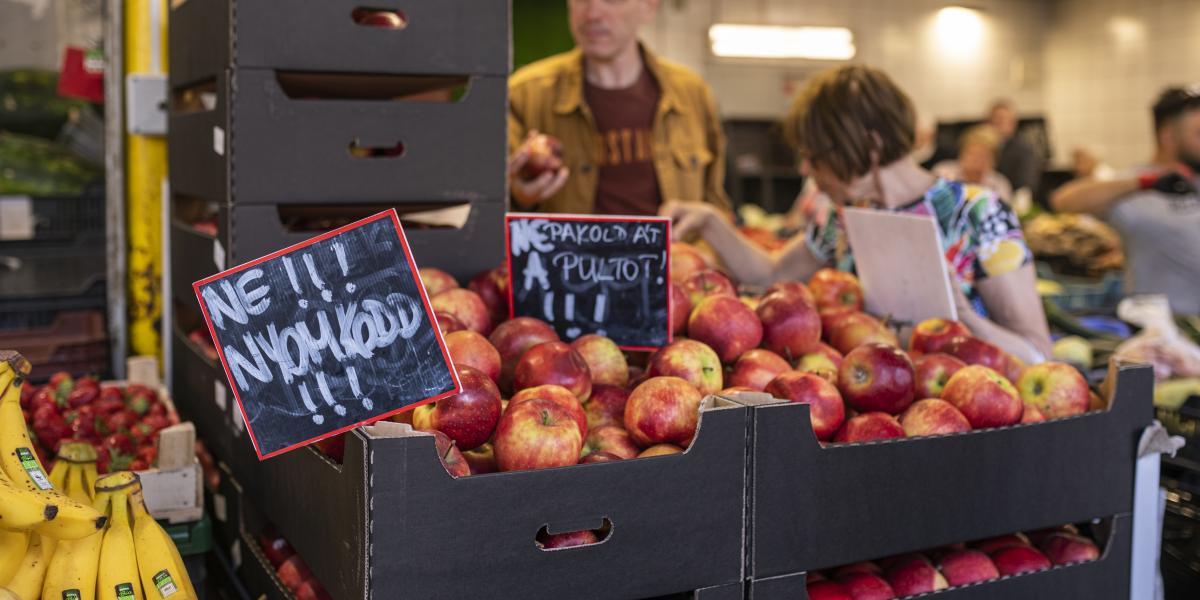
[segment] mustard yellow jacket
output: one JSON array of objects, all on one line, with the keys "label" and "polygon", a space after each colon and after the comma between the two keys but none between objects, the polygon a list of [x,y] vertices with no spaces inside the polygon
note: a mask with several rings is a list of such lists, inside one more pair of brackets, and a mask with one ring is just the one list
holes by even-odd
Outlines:
[{"label": "mustard yellow jacket", "polygon": [[[510,152],[520,145],[529,130],[534,129],[562,140],[564,158],[571,175],[562,190],[541,205],[541,211],[592,214],[595,202],[601,141],[592,114],[583,99],[583,55],[579,48],[529,64],[517,71],[509,79],[508,139]],[[662,200],[705,201],[729,209],[729,201],[723,187],[725,141],[710,88],[699,76],[681,65],[656,57],[643,47],[642,51],[645,62],[662,90],[652,129],[653,158]]]}]

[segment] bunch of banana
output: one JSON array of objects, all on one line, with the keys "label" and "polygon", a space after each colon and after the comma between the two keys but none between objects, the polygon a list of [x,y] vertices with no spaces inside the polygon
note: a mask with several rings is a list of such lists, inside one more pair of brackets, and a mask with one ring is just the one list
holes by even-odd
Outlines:
[{"label": "bunch of banana", "polygon": [[63,442],[59,449],[58,458],[51,470],[49,480],[54,488],[63,492],[72,499],[82,504],[91,505],[94,499],[93,492],[98,475],[96,450],[91,444],[84,442]]}]

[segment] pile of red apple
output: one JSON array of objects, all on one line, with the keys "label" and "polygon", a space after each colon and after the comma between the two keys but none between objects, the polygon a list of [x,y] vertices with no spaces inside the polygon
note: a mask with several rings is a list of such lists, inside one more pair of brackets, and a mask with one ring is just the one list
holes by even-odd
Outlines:
[{"label": "pile of red apple", "polygon": [[848,565],[822,572],[810,572],[806,579],[809,600],[890,600],[1048,569],[1053,567],[1097,560],[1101,552],[1093,540],[1081,535],[1074,525],[1067,526],[1025,534],[1019,533],[963,544],[956,544],[922,553],[911,553]]},{"label": "pile of red apple", "polygon": [[330,600],[330,595],[312,573],[304,561],[283,537],[276,533],[273,528],[268,527],[267,530],[257,536],[260,547],[282,584],[295,596],[296,600]]}]

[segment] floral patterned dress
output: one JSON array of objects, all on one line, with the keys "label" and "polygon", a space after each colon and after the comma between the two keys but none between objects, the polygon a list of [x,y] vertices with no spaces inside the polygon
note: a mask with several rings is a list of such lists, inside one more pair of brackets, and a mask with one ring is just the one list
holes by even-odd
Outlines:
[{"label": "floral patterned dress", "polygon": [[[1031,261],[1031,253],[1026,245],[1016,215],[990,190],[980,186],[940,179],[919,199],[893,211],[907,214],[932,216],[940,226],[942,247],[947,264],[956,277],[964,293],[978,313],[986,316],[986,310],[976,290],[976,283],[981,280],[1016,270]],[[854,272],[854,258],[846,236],[839,209],[830,212],[823,226],[810,225],[806,236],[811,252],[841,270]]]}]

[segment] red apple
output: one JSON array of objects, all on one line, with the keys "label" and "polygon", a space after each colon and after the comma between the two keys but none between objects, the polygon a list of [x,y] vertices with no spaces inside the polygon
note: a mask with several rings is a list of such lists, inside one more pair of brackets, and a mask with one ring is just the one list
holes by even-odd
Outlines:
[{"label": "red apple", "polygon": [[468,366],[476,369],[484,373],[494,381],[498,381],[501,369],[501,358],[499,353],[486,338],[479,334],[469,330],[453,332],[445,336],[445,342],[453,363],[457,366]]},{"label": "red apple", "polygon": [[1022,401],[1027,405],[1035,407],[1048,418],[1053,419],[1081,414],[1087,411],[1090,403],[1090,390],[1086,380],[1075,368],[1065,363],[1055,362],[1047,362],[1026,367],[1021,373],[1016,383]]},{"label": "red apple", "polygon": [[315,444],[319,450],[331,459],[339,464],[343,462],[344,458],[345,440],[345,434],[339,434],[317,441]]},{"label": "red apple", "polygon": [[501,398],[499,390],[490,377],[478,370],[468,366],[461,365],[457,367],[463,391],[436,402],[433,409],[432,422],[433,427],[453,439],[460,449],[473,449],[488,441],[500,417],[501,409]]},{"label": "red apple", "polygon": [[1005,576],[1019,575],[1019,574],[1049,569],[1052,565],[1049,559],[1039,551],[1028,546],[1014,545],[1003,548],[992,553],[991,557],[1000,575]]},{"label": "red apple", "polygon": [[818,271],[811,277],[808,283],[808,287],[815,299],[818,307],[825,308],[840,306],[851,306],[857,311],[862,310],[863,300],[861,287],[856,277],[850,273],[827,268]]},{"label": "red apple", "polygon": [[894,565],[888,570],[887,579],[897,597],[905,597],[945,589],[949,587],[945,578],[925,558],[912,558]]},{"label": "red apple", "polygon": [[486,443],[475,449],[463,452],[463,457],[469,466],[471,475],[477,475],[497,472],[498,468],[492,444]]},{"label": "red apple", "polygon": [[559,341],[559,336],[552,326],[545,322],[531,317],[517,317],[511,320],[500,323],[488,339],[501,355],[502,365],[500,384],[502,389],[509,389],[517,363],[527,350],[541,343]]},{"label": "red apple", "polygon": [[1025,424],[1041,422],[1045,422],[1046,418],[1042,411],[1033,405],[1025,404],[1023,407],[1022,417],[1021,418],[1020,423]]},{"label": "red apple", "polygon": [[928,353],[916,357],[914,361],[915,370],[916,396],[920,398],[939,398],[946,383],[952,375],[967,365],[953,356],[941,353]]},{"label": "red apple", "polygon": [[525,145],[527,160],[518,173],[519,178],[526,181],[535,179],[548,172],[556,172],[564,166],[562,155],[562,144],[557,138],[543,133],[538,133],[530,136]]},{"label": "red apple", "polygon": [[1061,526],[1042,529],[1019,534],[1028,539],[1027,545],[1040,548],[1041,544],[1053,535],[1060,533],[1067,533],[1075,535],[1081,535],[1079,530],[1074,524],[1066,524]]},{"label": "red apple", "polygon": [[898,347],[899,343],[894,332],[881,321],[865,313],[857,312],[847,314],[833,321],[831,325],[832,329],[828,336],[830,345],[843,354],[847,354],[854,349],[864,344],[873,343],[885,344]]},{"label": "red apple", "polygon": [[622,460],[620,457],[610,453],[600,451],[602,452],[593,452],[586,455],[580,462],[580,464],[591,464],[607,462],[614,462]]},{"label": "red apple", "polygon": [[584,405],[585,412],[589,429],[593,429],[607,424],[623,424],[625,406],[629,396],[629,391],[623,387],[601,384],[593,385],[592,395]]},{"label": "red apple", "polygon": [[594,334],[588,334],[577,339],[571,343],[571,347],[576,350],[588,365],[593,385],[600,384],[623,386],[628,383],[628,365],[624,354],[614,341],[606,337]]},{"label": "red apple", "polygon": [[290,557],[284,561],[277,571],[277,575],[287,589],[294,592],[300,588],[306,580],[312,577],[311,572],[301,557],[297,554]]},{"label": "red apple", "polygon": [[439,459],[445,469],[451,476],[456,478],[471,475],[470,466],[464,457],[461,451],[449,436],[440,431],[434,431],[435,445]]},{"label": "red apple", "polygon": [[961,335],[953,337],[941,348],[941,352],[954,356],[969,365],[979,365],[988,367],[1001,374],[1005,374],[1009,365],[1009,355],[998,347],[987,342],[974,337]]},{"label": "red apple", "polygon": [[434,268],[421,268],[418,272],[419,276],[427,291],[428,296],[432,297],[451,289],[459,288],[460,286],[456,279],[448,273],[440,269]]},{"label": "red apple", "polygon": [[706,344],[714,350],[723,363],[732,363],[744,353],[758,346],[763,339],[764,329],[763,324],[752,310],[735,297],[721,296],[709,296],[701,301],[692,311],[688,321],[688,334],[692,339]]},{"label": "red apple", "polygon": [[853,600],[890,600],[896,598],[895,593],[889,583],[877,573],[855,572],[838,579]]},{"label": "red apple", "polygon": [[875,563],[870,561],[863,561],[855,563],[837,568],[833,573],[833,578],[839,580],[843,579],[853,574],[862,573],[881,575],[883,574],[883,569]]},{"label": "red apple", "polygon": [[558,534],[539,533],[537,537],[537,541],[540,546],[545,549],[567,548],[598,543],[598,539],[594,532],[587,530],[566,533]]},{"label": "red apple", "polygon": [[1100,550],[1094,542],[1082,536],[1065,532],[1059,532],[1051,535],[1042,541],[1040,547],[1047,557],[1056,565],[1064,565],[1095,560],[1100,557]]},{"label": "red apple", "polygon": [[629,459],[637,456],[640,450],[633,440],[632,436],[621,425],[602,425],[590,432],[585,442],[584,451],[589,454],[597,452],[609,453],[620,459]]},{"label": "red apple", "polygon": [[881,412],[868,412],[851,417],[836,434],[835,443],[855,443],[900,438],[905,437],[905,430],[894,416]]},{"label": "red apple", "polygon": [[807,596],[809,600],[855,600],[841,584],[836,582],[825,580],[817,580],[807,583]]},{"label": "red apple", "polygon": [[732,396],[744,392],[759,393],[763,390],[756,390],[756,389],[744,386],[733,386],[722,389],[717,395],[728,398]]},{"label": "red apple", "polygon": [[694,274],[709,268],[708,260],[699,250],[689,244],[681,242],[673,242],[670,247],[670,271],[672,281],[683,283]]},{"label": "red apple", "polygon": [[843,317],[860,312],[849,306],[838,306],[830,308],[822,308],[818,307],[818,312],[821,322],[823,340],[828,340],[834,328],[835,323]]},{"label": "red apple", "polygon": [[468,288],[478,294],[488,308],[493,323],[499,323],[509,318],[508,274],[506,264],[480,273],[469,281]]},{"label": "red apple", "polygon": [[965,432],[971,430],[971,426],[968,420],[959,410],[949,403],[936,398],[925,398],[914,403],[900,415],[899,421],[907,437],[913,437],[941,435]]},{"label": "red apple", "polygon": [[959,336],[970,336],[971,332],[965,325],[957,321],[939,318],[932,318],[920,322],[914,327],[909,343],[909,351],[914,357],[926,353],[940,352],[942,347],[954,337]]},{"label": "red apple", "polygon": [[[411,423],[414,429],[422,431],[431,431],[436,430],[436,425],[434,422],[434,410],[436,407],[435,402],[417,407],[412,410]],[[398,422],[404,422],[402,416],[398,415],[391,420]]]},{"label": "red apple", "polygon": [[990,554],[1002,549],[1012,546],[1031,546],[1029,540],[1020,532],[1015,534],[1008,534],[986,539],[971,543],[970,546],[985,553]]},{"label": "red apple", "polygon": [[805,301],[800,295],[777,292],[763,298],[758,307],[757,314],[763,325],[763,346],[768,349],[790,360],[794,360],[806,353],[816,351],[821,338],[821,329],[820,318],[813,306]]},{"label": "red apple", "polygon": [[642,451],[636,458],[643,458],[679,454],[683,453],[683,449],[673,444],[656,444]]},{"label": "red apple", "polygon": [[812,583],[818,581],[824,581],[828,579],[819,571],[809,571],[805,573],[806,579],[806,583]]},{"label": "red apple", "polygon": [[796,403],[806,403],[810,405],[810,416],[814,433],[818,440],[825,441],[832,439],[842,425],[845,418],[845,407],[841,395],[833,384],[814,374],[797,371],[789,371],[779,375],[767,385],[764,391],[776,398]]},{"label": "red apple", "polygon": [[435,311],[435,319],[443,336],[447,335],[452,332],[465,330],[467,328],[452,315],[446,312],[440,311]]},{"label": "red apple", "polygon": [[684,290],[688,295],[691,304],[694,308],[699,305],[701,301],[710,296],[721,295],[737,298],[736,287],[726,275],[714,269],[705,269],[692,274],[683,283]]},{"label": "red apple", "polygon": [[492,329],[491,318],[488,308],[479,295],[472,291],[460,288],[454,288],[442,292],[432,297],[431,304],[434,310],[448,313],[453,316],[468,329],[485,336],[489,335]]},{"label": "red apple", "polygon": [[500,420],[493,441],[498,466],[501,471],[512,471],[573,465],[578,463],[583,442],[577,424],[565,410],[550,400],[535,399],[509,406]]},{"label": "red apple", "polygon": [[679,377],[691,384],[703,395],[716,394],[723,386],[723,373],[719,358],[713,350],[701,342],[685,339],[676,341],[659,350],[651,357],[648,372],[650,377],[666,376]]},{"label": "red apple", "polygon": [[1007,379],[992,369],[978,365],[969,365],[955,373],[947,383],[943,391],[942,398],[959,409],[975,429],[1006,426],[1018,423],[1022,416],[1022,404],[1015,388]]},{"label": "red apple", "polygon": [[591,375],[587,363],[579,353],[563,342],[546,342],[530,348],[520,359],[514,372],[513,385],[514,392],[541,385],[559,385],[569,390],[581,401],[586,401],[591,395]]},{"label": "red apple", "polygon": [[786,360],[773,352],[763,349],[754,349],[746,352],[739,357],[734,366],[727,383],[735,387],[743,387],[755,391],[762,391],[768,383],[780,374],[789,371],[791,367]]},{"label": "red apple", "polygon": [[524,389],[516,393],[509,401],[509,408],[520,403],[536,399],[548,400],[558,405],[568,413],[579,429],[581,439],[587,440],[588,427],[586,415],[582,405],[574,393],[559,385],[547,384]]},{"label": "red apple", "polygon": [[860,412],[880,411],[895,415],[905,410],[914,401],[914,368],[908,357],[896,347],[877,343],[869,343],[856,348],[845,356],[838,373],[838,387],[847,403]]},{"label": "red apple", "polygon": [[295,555],[295,551],[285,539],[270,531],[259,535],[258,539],[261,549],[273,568],[277,569],[289,558]]},{"label": "red apple", "polygon": [[691,301],[683,287],[678,283],[671,281],[670,288],[671,330],[675,335],[683,335],[686,331],[687,323],[692,309],[692,305]]},{"label": "red apple", "polygon": [[687,444],[695,434],[699,418],[699,408],[703,395],[685,380],[677,377],[662,376],[650,378],[633,390],[627,403],[624,417],[626,429],[639,446],[644,447],[662,443]]},{"label": "red apple", "polygon": [[376,27],[387,29],[400,29],[406,26],[406,21],[396,11],[388,10],[376,10],[357,8],[352,11],[352,17],[357,24],[365,26]]},{"label": "red apple", "polygon": [[950,586],[958,586],[995,579],[999,578],[999,573],[994,563],[986,554],[977,550],[961,550],[947,555],[942,558],[939,565],[939,569]]},{"label": "red apple", "polygon": [[805,284],[797,281],[780,281],[769,286],[763,295],[765,297],[777,292],[782,292],[800,297],[815,308],[816,304],[815,297]]}]

